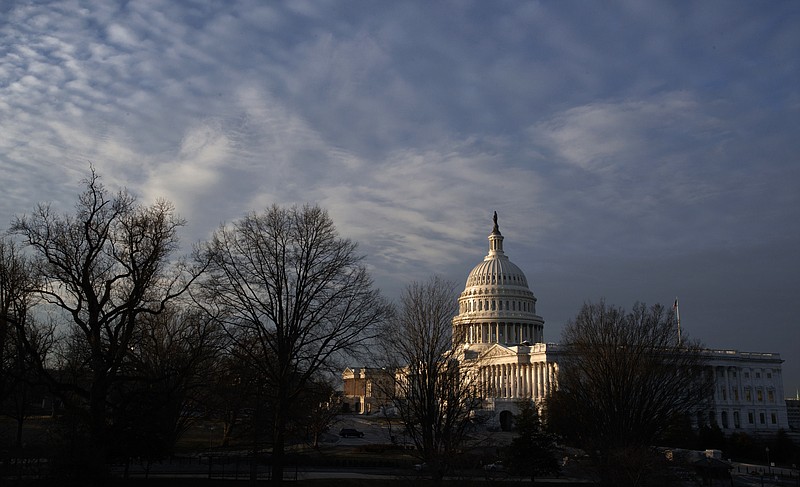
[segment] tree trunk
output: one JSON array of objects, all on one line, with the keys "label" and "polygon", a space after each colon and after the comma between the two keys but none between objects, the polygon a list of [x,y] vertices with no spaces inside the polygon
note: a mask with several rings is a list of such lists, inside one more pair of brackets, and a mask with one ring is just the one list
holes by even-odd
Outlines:
[{"label": "tree trunk", "polygon": [[279,412],[278,412],[274,429],[272,455],[272,482],[276,484],[282,483],[283,479],[285,455],[285,415],[280,410],[283,407],[279,407]]},{"label": "tree trunk", "polygon": [[23,443],[22,441],[23,437],[23,430],[24,416],[20,413],[16,419],[17,426],[16,433],[16,438],[15,443],[17,448],[21,450]]},{"label": "tree trunk", "polygon": [[108,392],[107,381],[105,374],[96,374],[91,389],[90,401],[89,408],[90,416],[89,420],[90,436],[92,443],[92,453],[89,459],[87,459],[91,477],[97,480],[103,480],[106,476],[106,466],[108,454],[106,436],[106,397]]}]

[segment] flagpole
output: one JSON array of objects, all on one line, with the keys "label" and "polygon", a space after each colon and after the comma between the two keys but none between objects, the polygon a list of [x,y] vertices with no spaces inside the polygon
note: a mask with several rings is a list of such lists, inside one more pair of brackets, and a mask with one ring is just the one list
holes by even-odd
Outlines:
[{"label": "flagpole", "polygon": [[678,298],[676,296],[673,307],[675,312],[677,325],[678,341],[678,345],[682,345],[681,329],[680,318]]}]

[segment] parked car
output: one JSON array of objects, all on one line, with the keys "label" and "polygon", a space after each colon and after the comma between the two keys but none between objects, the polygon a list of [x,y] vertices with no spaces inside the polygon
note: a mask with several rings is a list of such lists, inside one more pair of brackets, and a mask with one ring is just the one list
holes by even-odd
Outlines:
[{"label": "parked car", "polygon": [[355,429],[349,428],[344,428],[340,430],[339,435],[344,438],[349,437],[358,437],[360,438],[364,436],[364,433]]},{"label": "parked car", "polygon": [[484,470],[489,471],[494,471],[498,472],[503,471],[506,469],[501,461],[497,461],[492,463],[491,463],[484,466]]}]

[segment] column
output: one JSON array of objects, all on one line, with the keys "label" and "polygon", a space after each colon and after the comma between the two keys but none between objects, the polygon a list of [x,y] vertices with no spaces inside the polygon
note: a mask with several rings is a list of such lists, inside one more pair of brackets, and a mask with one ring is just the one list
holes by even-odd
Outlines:
[{"label": "column", "polygon": [[554,390],[558,390],[559,376],[559,366],[557,362],[553,362],[553,382]]},{"label": "column", "polygon": [[510,386],[509,397],[517,397],[517,364],[508,364],[508,379],[509,377],[508,385]]},{"label": "column", "polygon": [[529,381],[529,397],[534,400],[536,396],[536,384],[535,367],[535,363],[531,362],[529,365],[528,377]]},{"label": "column", "polygon": [[494,369],[494,385],[495,383],[494,395],[497,397],[503,397],[503,371],[501,366],[495,364]]},{"label": "column", "polygon": [[503,397],[511,397],[511,366],[508,364],[503,364]]},{"label": "column", "polygon": [[528,377],[529,369],[529,364],[522,364],[522,396],[526,398],[530,396],[529,381],[528,382],[529,375]]},{"label": "column", "polygon": [[500,371],[500,394],[497,395],[501,397],[506,397],[506,379],[505,375],[506,371],[506,364],[501,364],[497,366]]},{"label": "column", "polygon": [[545,386],[544,391],[544,395],[545,397],[549,395],[551,391],[552,382],[551,384],[550,364],[547,362],[542,363],[544,365],[543,369]]},{"label": "column", "polygon": [[543,380],[541,363],[537,361],[536,366],[536,394],[537,400],[543,396]]},{"label": "column", "polygon": [[[726,401],[728,404],[732,403],[733,398],[731,397],[732,393],[730,385],[729,367],[725,366],[725,385],[726,391],[725,393]],[[732,416],[730,413],[728,415],[730,420]]]}]

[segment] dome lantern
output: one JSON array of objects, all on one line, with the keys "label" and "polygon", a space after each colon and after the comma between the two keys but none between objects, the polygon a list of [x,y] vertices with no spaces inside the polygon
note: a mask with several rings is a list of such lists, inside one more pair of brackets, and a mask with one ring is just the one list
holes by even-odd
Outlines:
[{"label": "dome lantern", "polygon": [[490,242],[489,247],[489,254],[486,258],[487,260],[504,254],[503,247],[503,237],[499,230],[497,213],[495,210],[493,216],[493,221],[494,225],[491,233],[488,237]]}]

